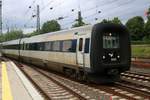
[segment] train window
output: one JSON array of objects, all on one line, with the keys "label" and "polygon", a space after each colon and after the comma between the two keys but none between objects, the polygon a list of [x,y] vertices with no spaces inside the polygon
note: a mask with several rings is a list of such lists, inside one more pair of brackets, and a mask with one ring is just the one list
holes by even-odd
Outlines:
[{"label": "train window", "polygon": [[64,51],[63,50],[63,41],[59,41],[60,43],[60,52]]},{"label": "train window", "polygon": [[25,47],[25,45],[26,45],[24,41],[23,44],[23,50],[27,49]]},{"label": "train window", "polygon": [[19,45],[15,44],[17,45],[13,45],[13,49],[19,49]]},{"label": "train window", "polygon": [[19,45],[17,44],[13,45],[7,45],[2,48],[6,49],[19,49]]},{"label": "train window", "polygon": [[18,49],[23,50],[24,50],[24,43],[22,44],[20,44],[20,48]]},{"label": "train window", "polygon": [[72,52],[76,52],[77,40],[72,40],[72,46],[70,51]]},{"label": "train window", "polygon": [[44,43],[40,42],[42,43],[37,43],[37,50],[42,51],[44,50]]},{"label": "train window", "polygon": [[80,38],[79,41],[79,51],[82,51],[83,42],[83,38]]},{"label": "train window", "polygon": [[29,43],[27,43],[26,46],[26,50],[30,50],[29,47]]},{"label": "train window", "polygon": [[24,47],[23,47],[25,51],[26,49],[26,43],[24,43]]},{"label": "train window", "polygon": [[29,45],[29,50],[32,50],[31,45],[31,43],[27,44]]},{"label": "train window", "polygon": [[115,34],[110,33],[109,34],[105,34],[103,37],[103,48],[107,49],[108,48],[119,48],[119,36],[118,35],[114,33]]},{"label": "train window", "polygon": [[53,51],[60,51],[60,42],[59,41],[55,41],[55,43],[54,41],[52,47]]},{"label": "train window", "polygon": [[89,49],[90,39],[88,38],[85,39],[85,44],[84,51],[85,53],[89,53]]},{"label": "train window", "polygon": [[67,52],[75,52],[76,50],[76,48],[77,40],[66,40],[68,41],[63,41],[63,46],[62,51]]},{"label": "train window", "polygon": [[68,40],[69,41],[63,41],[63,46],[62,51],[66,52],[70,50],[71,49],[72,41]]},{"label": "train window", "polygon": [[35,50],[33,49],[34,47],[33,43],[30,43],[29,46],[29,50]]},{"label": "train window", "polygon": [[33,46],[33,50],[37,50],[38,48],[37,47],[37,43],[33,43],[34,47]]},{"label": "train window", "polygon": [[50,51],[51,49],[51,42],[47,42],[46,41],[44,50],[46,51]]}]

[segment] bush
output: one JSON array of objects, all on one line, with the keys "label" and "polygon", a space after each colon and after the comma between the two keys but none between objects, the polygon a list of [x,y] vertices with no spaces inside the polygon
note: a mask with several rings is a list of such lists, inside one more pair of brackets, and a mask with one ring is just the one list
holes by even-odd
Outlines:
[{"label": "bush", "polygon": [[134,45],[141,45],[144,44],[142,45],[146,44],[150,44],[150,41],[132,41],[131,44]]},{"label": "bush", "polygon": [[149,60],[150,56],[150,45],[145,45],[147,44],[143,45],[132,45],[132,57],[143,58],[148,58]]}]

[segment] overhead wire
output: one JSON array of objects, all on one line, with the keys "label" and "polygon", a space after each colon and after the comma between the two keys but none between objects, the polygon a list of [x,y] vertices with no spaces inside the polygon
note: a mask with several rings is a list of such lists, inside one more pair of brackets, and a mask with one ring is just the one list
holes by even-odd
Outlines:
[{"label": "overhead wire", "polygon": [[[92,10],[95,10],[96,8],[96,10],[102,6],[100,5],[104,5],[106,2],[103,3],[95,7],[90,7],[92,8],[82,10],[83,13],[88,12]],[[51,0],[50,2],[41,9],[41,13],[42,12],[48,7],[50,6],[47,6],[51,4],[54,3],[54,0]],[[66,19],[75,15],[74,12],[69,15],[63,17],[65,18],[62,20],[66,20]],[[96,13],[94,14],[83,17],[84,19],[88,19],[90,17],[94,15],[96,15]],[[60,2],[59,4],[55,5],[55,9],[60,6],[60,5],[64,3],[65,2]],[[109,5],[115,3],[117,2],[113,2],[116,0],[113,0],[109,3]],[[112,9],[117,9],[122,6],[122,5],[115,8]],[[120,0],[117,0],[118,1]],[[131,0],[130,1],[131,3]],[[123,4],[123,6],[124,6],[124,5]],[[76,11],[76,13],[77,13],[77,12]]]},{"label": "overhead wire", "polygon": [[28,9],[25,11],[24,15],[25,15],[29,12],[31,8],[35,3],[37,0],[32,0],[34,1],[30,4],[32,5],[29,5]]},{"label": "overhead wire", "polygon": [[[82,10],[83,13],[82,14],[87,11],[87,12],[91,10],[98,9],[99,7],[101,7],[100,5],[99,6],[93,7],[86,10]],[[88,15],[89,16],[83,17],[87,19],[89,17],[93,16],[93,15],[96,15],[96,14]],[[117,9],[125,5],[117,6],[116,8],[113,8],[113,9]],[[117,3],[113,1],[111,3]],[[132,1],[130,0],[131,3]],[[126,2],[126,4],[128,3]],[[83,11],[85,11],[83,12]],[[110,4],[110,3],[109,3]],[[69,16],[68,16],[69,17]]]}]

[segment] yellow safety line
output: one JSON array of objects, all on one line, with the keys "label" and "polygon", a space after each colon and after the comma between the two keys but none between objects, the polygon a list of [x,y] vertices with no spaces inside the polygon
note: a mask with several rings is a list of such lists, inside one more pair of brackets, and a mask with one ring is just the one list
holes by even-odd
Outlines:
[{"label": "yellow safety line", "polygon": [[10,86],[7,73],[6,63],[4,62],[2,62],[2,100],[13,100],[13,99]]}]

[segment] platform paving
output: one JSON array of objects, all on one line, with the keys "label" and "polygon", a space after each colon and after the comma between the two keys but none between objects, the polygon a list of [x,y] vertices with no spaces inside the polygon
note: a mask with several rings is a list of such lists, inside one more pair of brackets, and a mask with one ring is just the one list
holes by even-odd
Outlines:
[{"label": "platform paving", "polygon": [[2,67],[0,63],[0,100],[2,100],[2,80],[1,82],[2,78],[2,72],[1,74],[2,70]]},{"label": "platform paving", "polygon": [[[4,69],[2,72],[2,67],[3,69],[4,65],[3,66],[1,61],[0,65],[0,100],[4,100],[8,97],[7,96],[7,93],[11,92],[12,100],[39,100],[43,100],[42,96],[41,96],[31,83],[30,84],[29,79],[28,81],[26,77],[26,81],[24,81],[25,79],[23,75],[24,74],[18,73],[18,70],[20,69],[16,69],[16,66],[12,63],[14,62],[9,61],[2,63],[6,65],[6,71],[7,75],[6,75],[8,78],[8,82],[5,82],[8,84],[4,85],[5,84],[1,85],[3,84],[1,83],[5,83],[3,79],[5,78],[2,78],[6,76],[2,74],[5,74],[3,73]],[[7,90],[6,90],[4,89],[8,86],[7,85],[11,88],[7,88]],[[3,94],[5,93],[5,96],[6,98],[4,99],[4,95],[1,94]],[[35,99],[37,95],[37,97],[41,97],[37,99]],[[33,93],[36,91],[38,93]],[[31,88],[26,88],[29,87]],[[3,93],[1,92],[3,91]],[[4,91],[5,90],[5,92]]]}]

